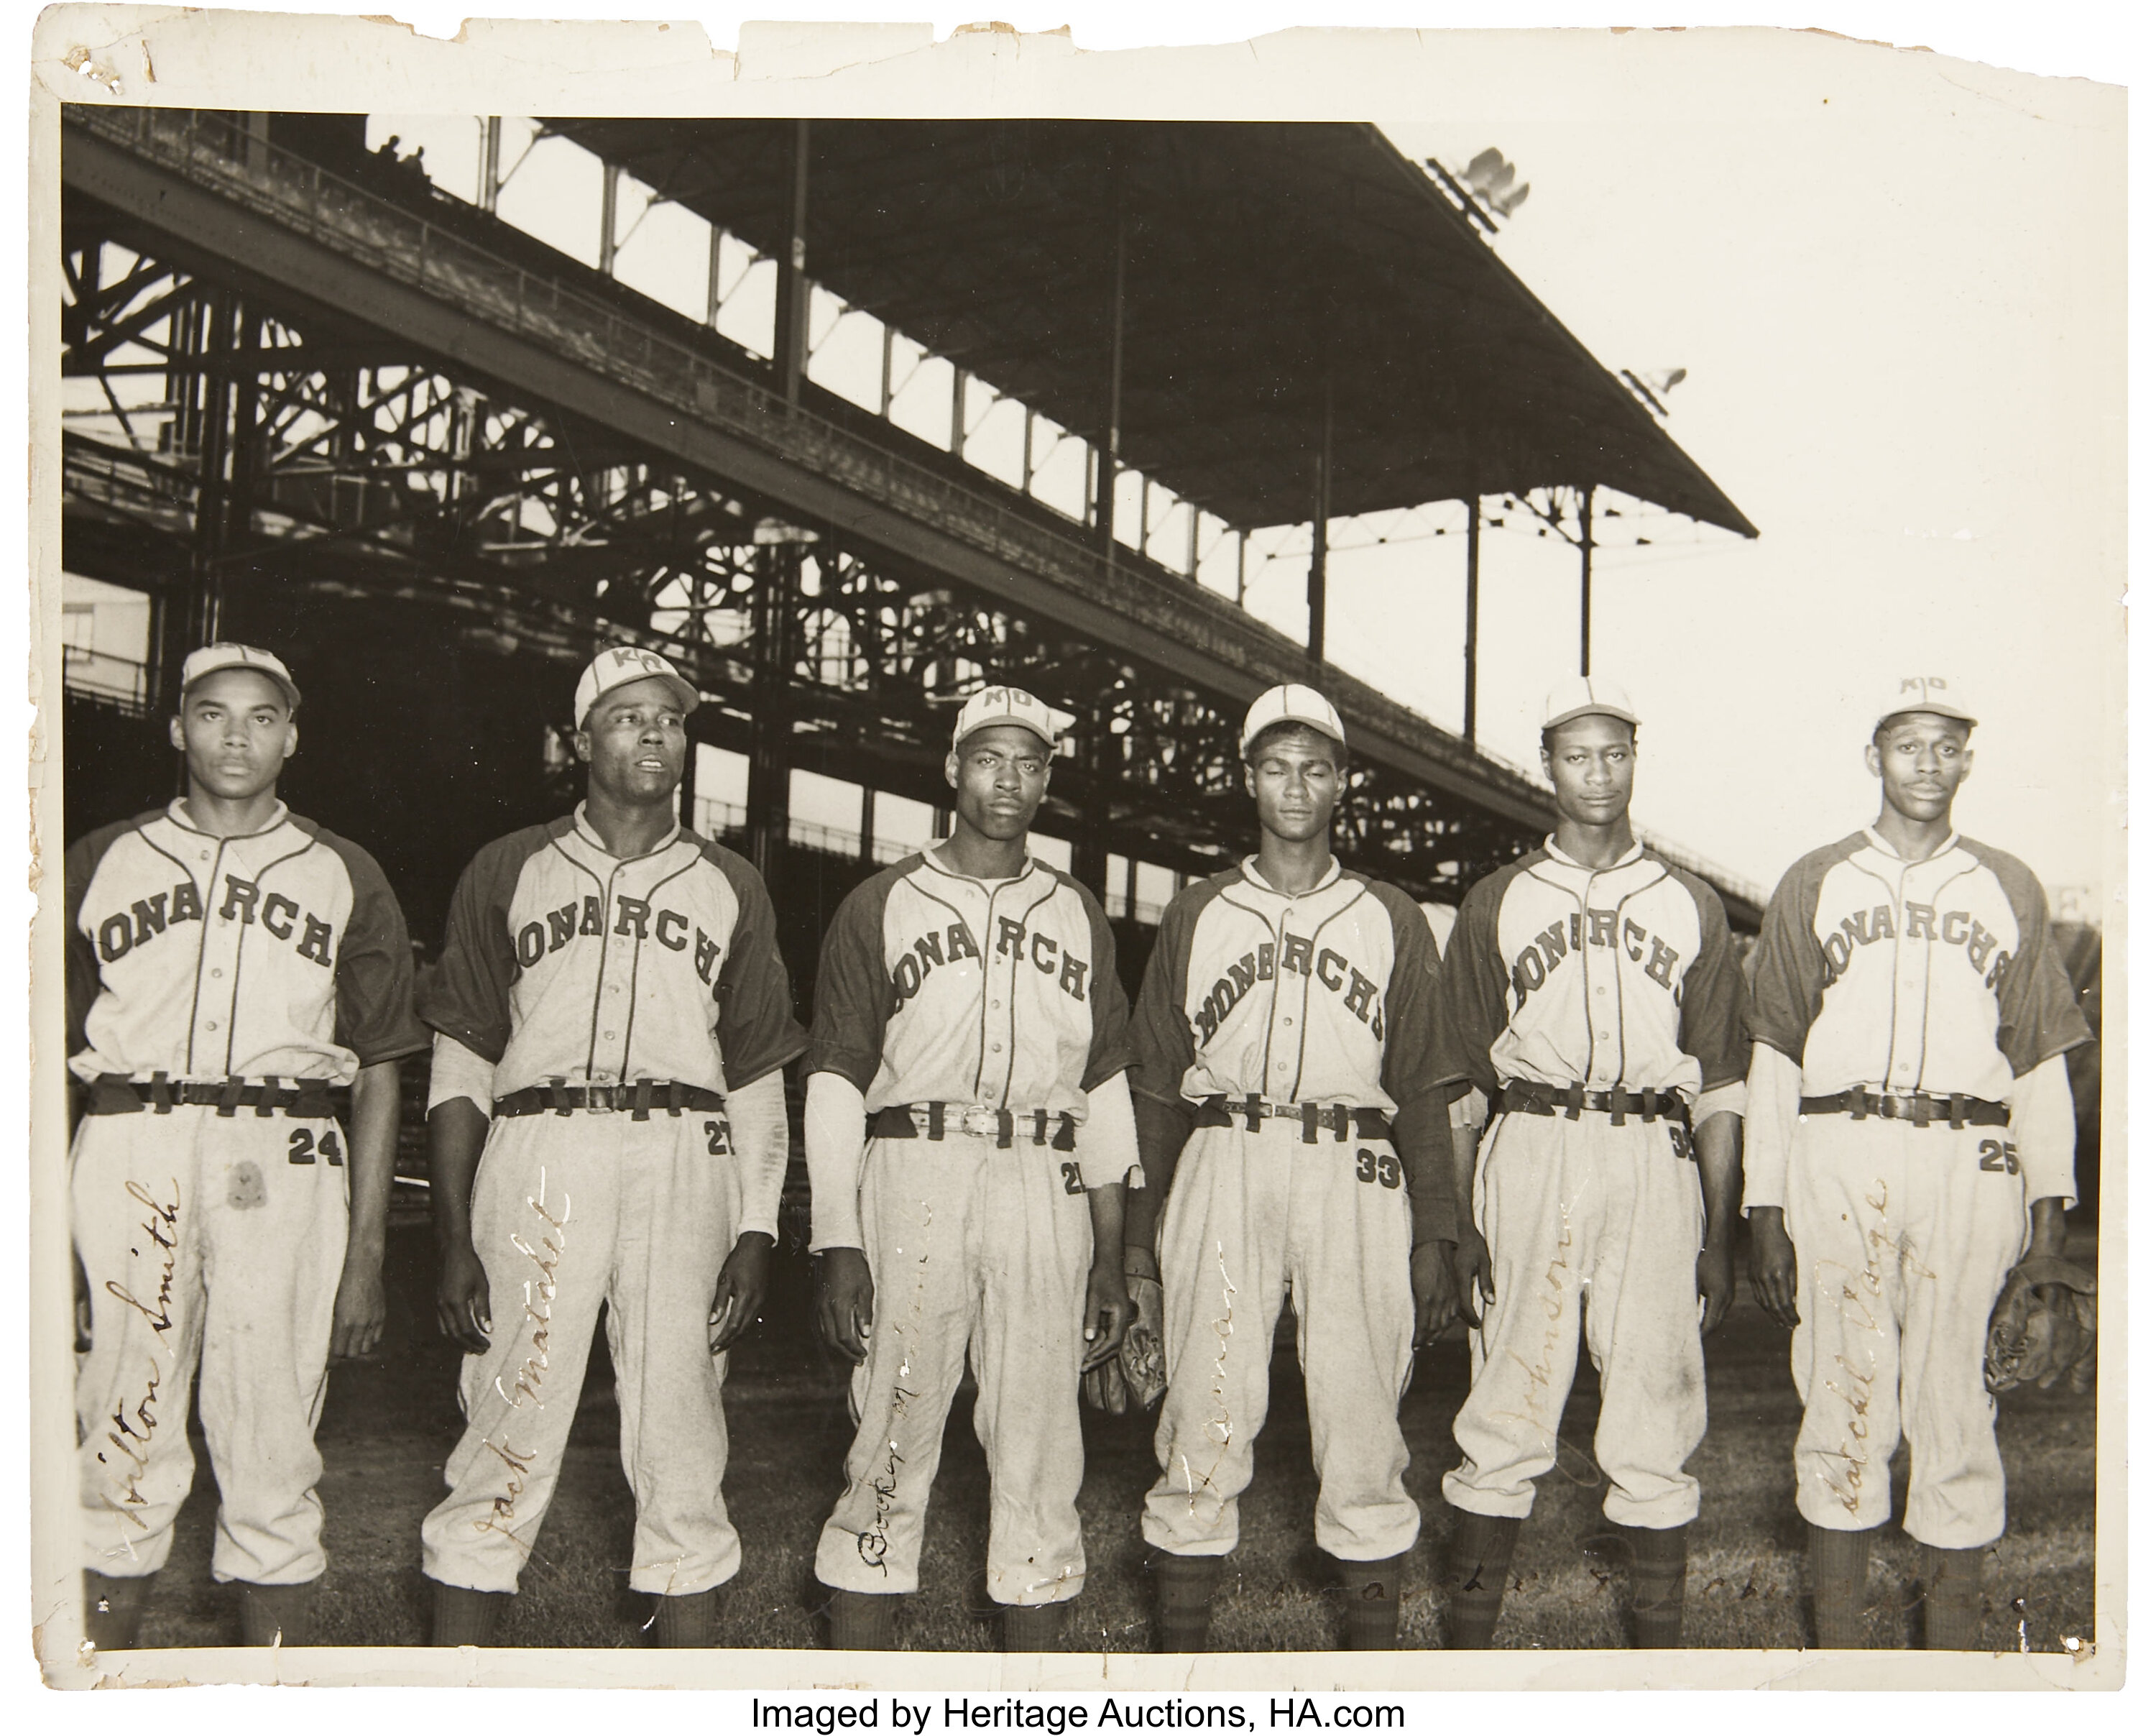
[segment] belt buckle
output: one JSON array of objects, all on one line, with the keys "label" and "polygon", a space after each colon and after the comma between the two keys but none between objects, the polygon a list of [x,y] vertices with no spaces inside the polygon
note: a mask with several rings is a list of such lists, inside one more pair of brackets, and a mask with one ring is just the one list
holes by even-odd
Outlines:
[{"label": "belt buckle", "polygon": [[968,1137],[988,1138],[995,1137],[998,1132],[997,1112],[993,1107],[983,1105],[968,1105],[961,1107],[959,1119],[960,1131]]},{"label": "belt buckle", "polygon": [[585,1088],[586,1102],[583,1107],[587,1114],[603,1114],[612,1112],[615,1107],[613,1086],[588,1085]]}]

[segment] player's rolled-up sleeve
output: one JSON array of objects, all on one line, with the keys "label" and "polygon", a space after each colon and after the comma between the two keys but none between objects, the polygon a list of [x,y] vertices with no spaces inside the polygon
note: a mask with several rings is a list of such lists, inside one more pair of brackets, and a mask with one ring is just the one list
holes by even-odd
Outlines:
[{"label": "player's rolled-up sleeve", "polygon": [[716,860],[736,893],[737,912],[731,940],[719,973],[716,1036],[729,1091],[754,1082],[799,1055],[808,1045],[808,1035],[794,1015],[788,973],[777,942],[775,911],[762,876],[744,860],[730,854]]},{"label": "player's rolled-up sleeve", "polygon": [[352,884],[353,903],[338,950],[335,973],[337,1040],[352,1050],[362,1067],[421,1052],[429,1047],[429,1032],[413,1011],[413,959],[408,929],[398,902],[372,855],[343,840],[326,840],[337,850]]},{"label": "player's rolled-up sleeve", "polygon": [[886,1026],[896,1004],[896,992],[883,958],[884,914],[892,880],[880,875],[857,888],[842,901],[825,933],[819,953],[814,1013],[804,1071],[838,1074],[863,1094],[870,1088],[880,1064]]}]

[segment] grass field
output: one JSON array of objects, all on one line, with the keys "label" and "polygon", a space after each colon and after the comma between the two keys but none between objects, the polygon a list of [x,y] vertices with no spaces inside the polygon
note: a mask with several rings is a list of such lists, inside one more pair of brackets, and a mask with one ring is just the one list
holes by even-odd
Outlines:
[{"label": "grass field", "polygon": [[[404,1224],[390,1238],[390,1333],[378,1356],[334,1373],[321,1430],[330,1565],[320,1602],[321,1644],[409,1646],[424,1641],[429,1605],[418,1564],[418,1523],[441,1493],[440,1466],[458,1436],[454,1358],[431,1325],[429,1245],[423,1227]],[[725,1489],[746,1555],[721,1617],[728,1645],[806,1647],[822,1643],[810,1561],[850,1436],[842,1370],[822,1358],[809,1337],[808,1261],[782,1260],[779,1285],[762,1322],[737,1354],[727,1391],[732,1454]],[[1703,1482],[1703,1509],[1692,1536],[1686,1636],[1701,1647],[1794,1647],[1807,1640],[1800,1588],[1804,1530],[1791,1502],[1789,1455],[1800,1410],[1787,1371],[1787,1338],[1743,1295],[1708,1349],[1711,1429],[1691,1468]],[[2095,1400],[2061,1391],[2013,1394],[2003,1405],[1999,1433],[2010,1476],[2010,1524],[1987,1568],[1984,1640],[1989,1649],[2051,1651],[2093,1630]],[[625,1589],[633,1508],[622,1472],[603,1333],[596,1348],[556,1500],[499,1639],[503,1646],[638,1646],[649,1605]],[[1214,1626],[1216,1650],[1329,1650],[1339,1620],[1310,1530],[1315,1488],[1300,1379],[1289,1339],[1275,1358],[1273,1403]],[[1561,1455],[1522,1535],[1497,1644],[1502,1648],[1620,1647],[1626,1577],[1600,1516],[1601,1481],[1589,1452],[1599,1393],[1585,1354],[1563,1420]],[[1148,1649],[1147,1591],[1137,1513],[1154,1473],[1149,1419],[1088,1416],[1083,1509],[1091,1573],[1072,1621],[1073,1646],[1111,1651]],[[923,1586],[901,1615],[900,1644],[921,1650],[993,1650],[998,1640],[982,1580],[988,1482],[965,1392],[953,1408],[926,1542]],[[1404,1579],[1403,1645],[1441,1645],[1432,1553],[1444,1543],[1440,1476],[1458,1457],[1450,1429],[1468,1379],[1464,1338],[1424,1353],[1402,1414],[1413,1457],[1408,1481],[1427,1518]],[[215,1490],[197,1436],[198,1478],[143,1634],[146,1646],[236,1644],[235,1594],[208,1577]],[[1870,1622],[1875,1646],[1908,1645],[1915,1546],[1890,1528],[1874,1564]]]}]

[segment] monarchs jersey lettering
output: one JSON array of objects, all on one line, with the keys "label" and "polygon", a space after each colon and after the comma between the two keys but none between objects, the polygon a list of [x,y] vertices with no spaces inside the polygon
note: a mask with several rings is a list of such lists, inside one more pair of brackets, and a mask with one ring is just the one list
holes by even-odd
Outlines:
[{"label": "monarchs jersey lettering", "polygon": [[1265,882],[1252,859],[1181,891],[1165,912],[1137,1009],[1138,1089],[1158,1100],[1257,1096],[1276,1102],[1341,1104],[1390,1112],[1440,1082],[1433,1068],[1440,966],[1434,939],[1422,910],[1398,889],[1332,865],[1319,886],[1298,896],[1281,893]]},{"label": "monarchs jersey lettering", "polygon": [[1086,1092],[1130,1065],[1127,1002],[1115,969],[1113,938],[1098,901],[1079,881],[1035,860],[1015,879],[988,883],[949,872],[928,853],[917,853],[881,871],[851,892],[835,913],[821,952],[808,1071],[834,1071],[860,1088],[870,1112],[895,1104],[936,1102],[1065,1112],[1084,1121]]},{"label": "monarchs jersey lettering", "polygon": [[1563,855],[1553,840],[1475,884],[1464,901],[1447,951],[1444,1076],[1466,1080],[1490,1097],[1502,1082],[1681,1091],[1687,1098],[1745,1077],[1742,977],[1721,901],[1710,886],[1638,845],[1610,868],[1594,870]]},{"label": "monarchs jersey lettering", "polygon": [[717,1091],[762,1077],[801,1052],[806,1036],[794,1019],[771,901],[760,876],[740,856],[682,828],[642,856],[613,857],[590,827],[581,804],[572,814],[505,836],[479,851],[460,881],[453,900],[441,964],[421,992],[419,1013],[428,1024],[495,1063],[496,1097],[558,1079],[576,1084],[667,1080]]},{"label": "monarchs jersey lettering", "polygon": [[1752,971],[1752,1035],[1801,1066],[1804,1094],[1825,1097],[1861,1086],[1880,1091],[2006,1100],[2016,1078],[2090,1037],[2051,937],[2044,896],[2030,871],[2015,858],[1956,834],[1922,861],[1906,862],[1869,828],[1802,858],[1784,876],[1770,901]]},{"label": "monarchs jersey lettering", "polygon": [[69,1067],[85,1081],[109,1072],[146,1079],[160,1070],[173,1078],[310,1078],[349,1085],[361,1067],[419,1050],[428,1039],[412,1014],[413,958],[403,914],[377,863],[364,850],[280,805],[263,829],[239,837],[218,837],[192,825],[183,802],[90,832],[64,856]]}]

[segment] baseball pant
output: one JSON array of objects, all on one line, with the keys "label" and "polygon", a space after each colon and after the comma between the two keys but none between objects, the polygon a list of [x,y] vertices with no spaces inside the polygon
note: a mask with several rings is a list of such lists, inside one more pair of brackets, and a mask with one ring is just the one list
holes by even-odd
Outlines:
[{"label": "baseball pant", "polygon": [[1091,1214],[1075,1166],[1050,1148],[952,1133],[942,1140],[872,1140],[865,1155],[860,1197],[863,1241],[875,1290],[868,1356],[854,1374],[850,1399],[859,1428],[846,1459],[846,1487],[820,1535],[814,1569],[824,1584],[850,1592],[898,1594],[916,1591],[925,1518],[949,1410],[970,1353],[978,1385],[973,1422],[987,1457],[991,1487],[986,1586],[996,1603],[1036,1606],[1070,1600],[1082,1590],[1086,1566],[1076,1501],[1084,1467],[1077,1396],[1086,1284],[1093,1251]]},{"label": "baseball pant", "polygon": [[194,1462],[187,1433],[190,1385],[199,1367],[201,1420],[221,1497],[211,1562],[214,1579],[270,1584],[305,1584],[324,1573],[316,1427],[325,1390],[332,1318],[349,1225],[343,1133],[334,1120],[218,1115],[212,1107],[178,1107],[168,1112],[85,1117],[73,1144],[70,1185],[74,1243],[90,1284],[93,1348],[78,1359],[76,1396],[85,1566],[114,1579],[157,1573],[170,1553],[172,1523],[192,1486]]},{"label": "baseball pant", "polygon": [[1626,1122],[1514,1112],[1499,1115],[1483,1141],[1475,1191],[1476,1222],[1490,1246],[1494,1297],[1471,1338],[1471,1389],[1454,1424],[1464,1461],[1443,1479],[1445,1498],[1460,1510],[1496,1518],[1524,1518],[1532,1508],[1535,1480],[1556,1463],[1559,1425],[1575,1371],[1584,1300],[1588,1349],[1603,1383],[1594,1456],[1609,1482],[1603,1512],[1616,1524],[1661,1530],[1690,1523],[1699,1511],[1699,1483],[1683,1467],[1703,1438],[1707,1418],[1696,1268],[1703,1227],[1702,1194],[1685,1128],[1667,1120]]},{"label": "baseball pant", "polygon": [[1792,1147],[1784,1216],[1797,1258],[1799,1325],[1792,1340],[1792,1373],[1806,1404],[1794,1454],[1798,1507],[1808,1523],[1831,1530],[1870,1529],[1890,1517],[1889,1461],[1905,1430],[1912,1449],[1904,1528],[1918,1542],[1948,1550],[1983,1546],[2005,1530],[2006,1483],[1994,1435],[1995,1404],[1984,1384],[1983,1364],[1990,1311],[2026,1240],[2025,1187],[2005,1131],[1820,1116],[1801,1119]]},{"label": "baseball pant", "polygon": [[709,1314],[720,1269],[733,1243],[740,1185],[724,1122],[710,1115],[654,1112],[644,1122],[621,1113],[521,1116],[494,1122],[474,1184],[471,1232],[488,1278],[492,1327],[489,1350],[464,1358],[459,1392],[467,1427],[444,1471],[450,1493],[423,1522],[424,1570],[438,1583],[486,1592],[515,1591],[557,1484],[600,1307],[605,1302],[620,1422],[620,1456],[637,1507],[628,1584],[635,1592],[690,1595],[729,1580],[740,1567],[740,1543],[721,1494],[728,1443],[721,1396],[726,1358],[711,1356]]},{"label": "baseball pant", "polygon": [[1239,1534],[1238,1498],[1252,1477],[1255,1441],[1265,1420],[1275,1328],[1284,1297],[1292,1291],[1319,1492],[1314,1528],[1318,1546],[1342,1561],[1380,1560],[1404,1553],[1419,1534],[1420,1512],[1404,1487],[1408,1454],[1397,1411],[1413,1369],[1414,1311],[1409,1276],[1410,1221],[1400,1162],[1389,1141],[1356,1135],[1343,1142],[1322,1129],[1316,1143],[1306,1143],[1299,1123],[1275,1118],[1252,1133],[1241,1127],[1198,1128],[1184,1147],[1162,1220],[1163,1333],[1168,1381],[1155,1443],[1162,1475],[1147,1497],[1142,1528],[1150,1544],[1178,1555],[1222,1555],[1235,1549]]}]

